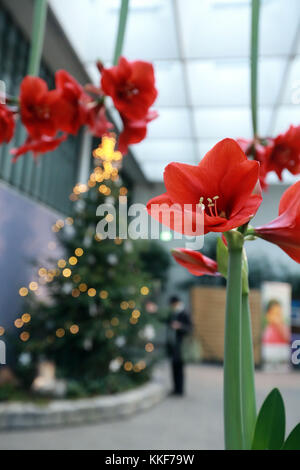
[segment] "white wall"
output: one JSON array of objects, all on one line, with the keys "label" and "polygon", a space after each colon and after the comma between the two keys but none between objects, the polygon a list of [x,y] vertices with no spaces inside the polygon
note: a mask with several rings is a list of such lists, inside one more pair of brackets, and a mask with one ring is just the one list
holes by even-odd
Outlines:
[{"label": "white wall", "polygon": [[23,315],[23,300],[19,295],[19,288],[28,286],[29,282],[38,280],[37,271],[48,258],[58,259],[60,250],[49,250],[49,242],[55,242],[56,238],[50,228],[60,216],[53,211],[10,188],[1,182],[0,187],[0,327],[11,328],[15,319]]}]

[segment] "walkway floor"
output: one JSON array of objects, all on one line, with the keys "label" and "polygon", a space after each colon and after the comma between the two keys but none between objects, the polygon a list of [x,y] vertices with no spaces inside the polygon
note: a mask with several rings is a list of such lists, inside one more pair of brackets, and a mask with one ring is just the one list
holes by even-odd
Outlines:
[{"label": "walkway floor", "polygon": [[[222,390],[222,368],[215,366],[189,366],[187,372],[187,394],[185,398],[169,398],[152,409],[121,421],[71,428],[17,432],[0,433],[0,449],[105,449],[109,450],[124,449],[223,449]],[[287,407],[287,426],[289,431],[300,419],[300,374],[296,372],[282,373],[274,373],[258,372],[256,379],[259,405],[270,390],[275,386],[279,387],[284,397]]]}]

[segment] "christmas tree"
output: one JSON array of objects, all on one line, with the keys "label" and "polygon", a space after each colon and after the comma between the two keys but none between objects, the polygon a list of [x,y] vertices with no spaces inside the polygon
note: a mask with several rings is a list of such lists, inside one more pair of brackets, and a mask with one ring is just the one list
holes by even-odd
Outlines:
[{"label": "christmas tree", "polygon": [[[101,144],[94,152],[95,165],[87,184],[77,184],[70,198],[74,201],[75,211],[73,217],[57,221],[53,228],[64,253],[63,257],[48,267],[39,267],[37,280],[31,284],[25,303],[25,314],[17,320],[20,329],[16,347],[17,360],[15,369],[22,386],[30,388],[41,360],[51,361],[55,364],[56,377],[67,380],[67,396],[80,396],[115,392],[133,387],[149,379],[156,354],[153,343],[157,321],[156,306],[151,297],[151,277],[143,271],[143,265],[136,242],[119,238],[105,239],[95,230],[100,218],[95,214],[99,205],[105,203],[114,206],[118,214],[119,204],[125,203],[128,191],[120,174],[122,155],[114,151],[115,139],[105,135]],[[111,213],[105,215],[106,222],[111,222],[113,217]],[[41,295],[45,290],[47,295]]]}]

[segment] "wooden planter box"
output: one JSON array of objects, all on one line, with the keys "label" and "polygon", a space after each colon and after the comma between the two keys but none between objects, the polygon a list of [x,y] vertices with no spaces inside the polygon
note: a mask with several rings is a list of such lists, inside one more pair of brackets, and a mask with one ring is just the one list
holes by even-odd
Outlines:
[{"label": "wooden planter box", "polygon": [[[193,287],[190,292],[191,302],[191,311],[195,338],[201,343],[202,355],[203,360],[212,361],[223,362],[224,356],[224,336],[225,314],[226,288],[221,287]],[[250,304],[252,320],[252,328],[254,348],[254,354],[255,364],[259,365],[261,361],[261,334],[262,318],[261,295],[259,290],[252,290],[250,294]]]}]

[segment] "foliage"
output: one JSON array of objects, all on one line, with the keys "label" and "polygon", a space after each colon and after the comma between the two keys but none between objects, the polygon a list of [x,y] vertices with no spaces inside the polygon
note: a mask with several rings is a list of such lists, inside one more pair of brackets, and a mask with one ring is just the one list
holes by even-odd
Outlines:
[{"label": "foliage", "polygon": [[161,286],[164,287],[167,281],[167,276],[168,270],[171,264],[171,258],[169,253],[165,250],[161,244],[153,240],[147,241],[140,241],[137,248],[140,256],[142,267],[144,272],[150,272],[155,280],[159,280],[161,282]]},{"label": "foliage", "polygon": [[281,395],[278,389],[273,389],[264,402],[257,418],[253,441],[252,446],[252,450],[300,450],[300,423],[292,430],[285,441],[285,406]]}]

